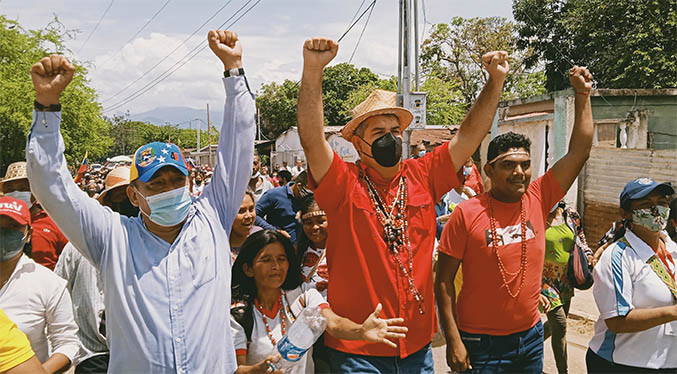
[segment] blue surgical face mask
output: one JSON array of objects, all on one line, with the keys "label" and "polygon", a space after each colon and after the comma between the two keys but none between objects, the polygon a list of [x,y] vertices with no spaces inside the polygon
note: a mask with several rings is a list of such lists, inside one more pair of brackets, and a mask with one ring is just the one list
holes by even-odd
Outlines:
[{"label": "blue surgical face mask", "polygon": [[22,251],[25,245],[25,241],[27,235],[23,232],[15,230],[6,229],[2,228],[4,229],[0,229],[0,262],[4,262],[9,260],[15,257],[18,253]]},{"label": "blue surgical face mask", "polygon": [[150,216],[142,211],[143,214],[148,216],[149,219],[156,224],[167,227],[175,226],[184,221],[188,214],[192,202],[190,196],[189,188],[185,186],[176,189],[151,196],[146,197],[142,195],[148,204],[151,211]]},{"label": "blue surgical face mask", "polygon": [[421,157],[425,156],[426,152],[427,151],[419,151],[418,154],[419,157]]},{"label": "blue surgical face mask", "polygon": [[30,208],[32,204],[31,203],[31,192],[29,191],[12,191],[14,192],[5,193],[4,195],[15,199],[20,200],[26,203],[26,205]]}]

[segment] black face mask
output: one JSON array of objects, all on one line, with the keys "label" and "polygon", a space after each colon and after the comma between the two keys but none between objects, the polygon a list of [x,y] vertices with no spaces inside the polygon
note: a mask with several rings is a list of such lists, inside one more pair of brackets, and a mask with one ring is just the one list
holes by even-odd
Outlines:
[{"label": "black face mask", "polygon": [[[402,150],[402,141],[400,138],[396,137],[390,132],[389,132],[378,138],[370,145],[371,147],[372,156],[366,155],[372,158],[380,165],[384,167],[391,167],[396,165],[401,160]],[[364,142],[369,145],[364,139],[360,138]]]},{"label": "black face mask", "polygon": [[128,198],[123,201],[118,203],[111,203],[110,207],[113,211],[117,212],[121,215],[129,217],[133,217],[138,216],[139,212],[139,208],[132,205]]}]

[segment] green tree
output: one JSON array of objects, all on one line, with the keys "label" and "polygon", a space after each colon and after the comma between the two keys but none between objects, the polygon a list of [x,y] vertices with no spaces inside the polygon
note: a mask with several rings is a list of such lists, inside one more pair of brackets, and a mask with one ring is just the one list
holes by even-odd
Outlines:
[{"label": "green tree", "polygon": [[545,63],[548,90],[557,90],[569,87],[568,71],[574,63],[589,68],[599,88],[664,88],[677,86],[677,2],[661,0],[514,0],[513,13],[519,34],[518,47],[532,50],[536,53],[526,60],[529,66],[537,65],[539,59]]},{"label": "green tree", "polygon": [[291,127],[296,125],[296,108],[298,96],[298,84],[289,80],[286,80],[281,84],[274,82],[263,84],[257,95],[256,102],[260,114],[261,122],[261,130],[263,134],[269,138],[273,139]]},{"label": "green tree", "polygon": [[[63,42],[72,37],[72,32],[66,29],[56,18],[42,30],[25,30],[18,23],[0,15],[0,144],[0,170],[4,170],[9,163],[25,159],[25,143],[32,119],[32,107],[35,94],[29,74],[31,65],[40,59],[53,53],[64,53],[68,52]],[[97,101],[97,96],[86,77],[87,69],[75,60],[76,72],[74,78],[61,97],[61,103],[63,107],[61,129],[65,145],[65,155],[69,164],[79,164],[86,151],[93,160],[105,155],[112,143],[107,124],[101,116],[101,106]]]},{"label": "green tree", "polygon": [[499,17],[477,18],[466,19],[461,17],[454,17],[448,25],[444,23],[435,25],[430,35],[421,45],[421,63],[424,74],[429,77],[437,78],[449,82],[455,82],[467,109],[474,102],[488,78],[488,74],[482,67],[481,56],[487,52],[497,50],[503,50],[509,53],[510,57],[511,71],[506,80],[503,99],[508,99],[545,92],[543,86],[542,73],[528,71],[523,61],[529,54],[516,50],[516,36],[513,23]]}]

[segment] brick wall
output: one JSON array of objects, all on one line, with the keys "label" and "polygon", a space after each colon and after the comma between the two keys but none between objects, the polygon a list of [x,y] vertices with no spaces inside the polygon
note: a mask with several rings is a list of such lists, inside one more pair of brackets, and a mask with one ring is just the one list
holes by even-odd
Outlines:
[{"label": "brick wall", "polygon": [[597,243],[609,229],[614,221],[620,219],[619,206],[587,200],[585,202],[585,213],[583,219],[585,235],[589,246],[594,249],[597,248]]}]

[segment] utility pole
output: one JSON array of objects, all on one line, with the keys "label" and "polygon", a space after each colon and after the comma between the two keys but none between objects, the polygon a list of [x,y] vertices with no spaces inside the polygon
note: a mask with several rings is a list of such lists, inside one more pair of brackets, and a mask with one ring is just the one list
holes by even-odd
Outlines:
[{"label": "utility pole", "polygon": [[[397,104],[410,110],[414,116],[413,121],[403,134],[403,150],[402,154],[404,159],[408,158],[410,153],[410,146],[411,132],[415,129],[424,129],[426,121],[425,115],[426,107],[426,94],[423,92],[418,92],[419,88],[418,15],[418,9],[417,0],[399,0],[400,10],[399,31],[400,29],[399,40],[398,73],[398,89]],[[411,85],[411,66],[412,33],[411,31],[412,21],[411,10],[413,4],[413,18],[414,26],[413,39],[415,74],[415,86],[416,92],[412,92]]]},{"label": "utility pole", "polygon": [[211,127],[210,116],[209,105],[207,102],[207,126],[208,146],[208,154],[209,166],[213,168],[214,166],[212,162],[211,149]]},{"label": "utility pole", "polygon": [[200,150],[201,127],[201,123],[198,117],[194,120],[196,121],[197,131],[197,152],[201,151]]}]

